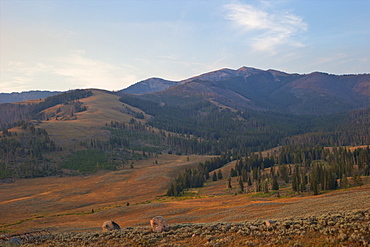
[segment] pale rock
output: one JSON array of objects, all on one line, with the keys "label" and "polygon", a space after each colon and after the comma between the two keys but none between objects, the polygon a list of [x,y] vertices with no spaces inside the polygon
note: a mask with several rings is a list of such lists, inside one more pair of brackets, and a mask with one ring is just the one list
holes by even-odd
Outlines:
[{"label": "pale rock", "polygon": [[267,227],[272,227],[275,223],[275,221],[271,220],[266,220],[265,223]]},{"label": "pale rock", "polygon": [[158,232],[168,231],[169,229],[169,227],[165,219],[161,216],[157,216],[150,220],[150,223],[152,231],[156,232],[160,233]]}]

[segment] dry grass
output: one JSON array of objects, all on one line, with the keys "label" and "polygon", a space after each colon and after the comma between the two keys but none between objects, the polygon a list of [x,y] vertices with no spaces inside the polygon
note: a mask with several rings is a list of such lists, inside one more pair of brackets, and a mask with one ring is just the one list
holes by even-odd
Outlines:
[{"label": "dry grass", "polygon": [[[97,226],[107,218],[121,219],[134,222],[126,225],[141,223],[140,217],[144,210],[151,210],[152,204],[140,204],[154,200],[159,195],[165,195],[171,174],[177,173],[180,167],[188,167],[193,166],[210,157],[200,157],[190,156],[190,162],[185,156],[161,155],[158,159],[159,164],[154,164],[153,159],[134,163],[134,169],[127,168],[112,172],[101,172],[95,175],[71,177],[53,177],[18,180],[10,184],[2,184],[0,191],[0,230],[17,230],[38,227],[58,226],[65,227],[88,227]],[[125,206],[128,201],[131,206]],[[95,213],[91,214],[93,208]],[[29,219],[30,221],[20,222]],[[133,217],[128,217],[128,213]]]},{"label": "dry grass", "polygon": [[[165,194],[168,185],[172,178],[179,170],[196,165],[200,162],[210,158],[205,156],[191,156],[188,162],[186,156],[166,155],[160,155],[157,159],[159,164],[154,164],[154,160],[148,160],[136,162],[133,169],[128,168],[111,172],[101,172],[95,175],[72,177],[54,177],[18,180],[9,184],[3,184],[0,188],[0,231],[17,232],[21,231],[52,227],[63,230],[98,229],[105,220],[114,220],[122,227],[147,226],[150,219],[155,216],[160,215],[166,218],[169,223],[235,222],[258,219],[274,219],[348,210],[370,208],[370,185],[331,192],[317,196],[264,197],[253,194],[235,194],[226,190],[226,179],[215,182],[210,182],[203,188],[193,190],[188,198],[172,198],[160,196]],[[226,173],[232,167],[233,163],[221,169]],[[237,187],[237,182],[235,178],[232,186]]]},{"label": "dry grass", "polygon": [[[93,96],[79,100],[87,107],[87,111],[76,113],[77,120],[56,120],[44,121],[38,126],[47,130],[52,140],[53,140],[60,146],[73,148],[76,145],[81,141],[90,140],[91,138],[102,139],[108,139],[110,132],[102,129],[106,123],[110,123],[110,121],[127,122],[133,117],[122,112],[124,109],[123,103],[119,101],[119,96],[100,90],[92,90]],[[131,107],[135,111],[141,112],[141,110]]]}]

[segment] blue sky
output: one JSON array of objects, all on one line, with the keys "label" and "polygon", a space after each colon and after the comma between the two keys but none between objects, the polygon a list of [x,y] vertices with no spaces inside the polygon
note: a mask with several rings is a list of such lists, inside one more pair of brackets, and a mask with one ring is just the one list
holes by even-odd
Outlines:
[{"label": "blue sky", "polygon": [[217,69],[226,68],[236,69],[243,66],[265,69],[275,69],[291,73],[307,73],[319,71],[335,74],[354,74],[370,72],[370,0],[350,0],[346,1],[334,0],[276,0],[272,1],[222,0],[153,0],[149,1],[141,0],[64,0],[56,1],[50,0],[34,1],[0,0],[0,92],[17,92],[33,90],[65,90],[81,88],[98,88],[112,90],[120,90],[139,81],[152,77],[159,77],[170,80],[179,80]]}]

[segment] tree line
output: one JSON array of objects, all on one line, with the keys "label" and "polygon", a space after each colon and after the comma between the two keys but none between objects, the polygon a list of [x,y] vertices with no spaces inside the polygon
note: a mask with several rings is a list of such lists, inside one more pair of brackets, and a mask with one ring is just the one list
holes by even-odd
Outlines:
[{"label": "tree line", "polygon": [[231,157],[230,153],[226,153],[228,154],[223,154],[208,161],[208,160],[203,163],[201,162],[199,163],[197,168],[191,169],[187,169],[182,173],[177,176],[174,181],[170,185],[167,191],[167,196],[179,196],[183,195],[184,189],[202,187],[205,181],[210,178],[209,173],[215,170],[220,168],[231,161]]},{"label": "tree line", "polygon": [[327,148],[318,146],[285,146],[281,148],[278,155],[269,155],[265,157],[260,153],[251,153],[237,161],[235,167],[230,170],[230,177],[238,177],[238,180],[253,187],[255,192],[267,192],[270,190],[277,190],[280,184],[291,184],[292,190],[298,193],[305,192],[311,192],[316,195],[321,191],[332,190],[339,188],[346,188],[351,185],[357,186],[362,184],[361,176],[370,176],[370,150],[368,146],[365,148],[357,148],[352,151],[346,147],[334,148]]}]

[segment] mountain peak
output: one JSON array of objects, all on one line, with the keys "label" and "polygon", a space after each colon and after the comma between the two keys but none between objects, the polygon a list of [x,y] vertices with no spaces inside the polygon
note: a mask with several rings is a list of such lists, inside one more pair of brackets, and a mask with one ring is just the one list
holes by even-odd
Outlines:
[{"label": "mountain peak", "polygon": [[165,90],[173,86],[178,84],[178,82],[176,81],[171,81],[160,78],[153,77],[142,81],[138,82],[133,85],[132,85],[127,88],[120,91],[121,92],[133,94],[138,94],[151,93]]}]

